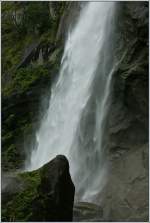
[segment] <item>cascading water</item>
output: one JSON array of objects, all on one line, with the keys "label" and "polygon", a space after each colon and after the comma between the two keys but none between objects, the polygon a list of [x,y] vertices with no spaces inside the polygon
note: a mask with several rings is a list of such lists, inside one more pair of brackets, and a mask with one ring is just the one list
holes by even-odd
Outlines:
[{"label": "cascading water", "polygon": [[59,78],[52,88],[52,92],[48,109],[42,121],[40,129],[36,132],[37,148],[31,152],[30,163],[27,167],[28,170],[37,169],[53,158],[58,154],[65,154],[69,160],[71,174],[75,183],[77,193],[80,195],[80,199],[87,200],[91,200],[101,189],[104,184],[107,167],[104,160],[105,142],[106,117],[109,105],[111,85],[111,81],[113,70],[113,21],[114,17],[115,3],[111,2],[90,2],[85,5],[77,22],[74,28],[68,36],[65,47],[60,70]]}]

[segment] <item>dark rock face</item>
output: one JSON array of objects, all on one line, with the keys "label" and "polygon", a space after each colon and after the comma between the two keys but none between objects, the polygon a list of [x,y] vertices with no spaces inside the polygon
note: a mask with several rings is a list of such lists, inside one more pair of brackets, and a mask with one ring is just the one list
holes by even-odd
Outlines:
[{"label": "dark rock face", "polygon": [[72,221],[73,213],[73,208],[74,198],[75,188],[71,179],[69,172],[69,164],[65,156],[59,155],[58,156],[42,168],[41,175],[41,183],[38,188],[38,192],[39,196],[34,200],[33,201],[32,205],[33,209],[33,214],[31,218],[31,220],[46,221]]},{"label": "dark rock face", "polygon": [[109,146],[107,157],[109,161],[109,174],[107,184],[99,197],[103,200],[101,204],[104,211],[104,221],[148,221],[148,187],[149,189],[148,180],[148,100],[148,20],[148,3],[144,2],[120,2],[117,9],[118,17],[117,34],[118,42],[116,48],[116,55],[118,59],[123,58],[113,76],[114,85],[112,95],[112,102],[110,111],[108,115],[109,124],[108,128],[109,138],[108,140]]},{"label": "dark rock face", "polygon": [[15,176],[5,177],[6,185],[4,185],[2,193],[2,220],[5,221],[67,221],[72,221],[73,215],[73,208],[74,200],[75,188],[70,176],[69,169],[69,165],[68,161],[65,156],[59,155],[52,160],[36,171],[19,174]]}]

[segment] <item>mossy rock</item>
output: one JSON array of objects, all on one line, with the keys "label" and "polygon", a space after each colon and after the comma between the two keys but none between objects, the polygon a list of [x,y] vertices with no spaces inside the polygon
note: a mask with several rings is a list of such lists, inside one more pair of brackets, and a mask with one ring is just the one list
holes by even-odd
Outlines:
[{"label": "mossy rock", "polygon": [[8,222],[9,221],[46,221],[71,221],[72,219],[75,188],[70,176],[69,169],[69,165],[68,161],[65,156],[59,155],[39,169],[31,172],[27,172],[16,174],[16,176],[12,175],[8,177],[4,176],[3,182],[9,182],[5,187],[2,192],[2,221]]}]

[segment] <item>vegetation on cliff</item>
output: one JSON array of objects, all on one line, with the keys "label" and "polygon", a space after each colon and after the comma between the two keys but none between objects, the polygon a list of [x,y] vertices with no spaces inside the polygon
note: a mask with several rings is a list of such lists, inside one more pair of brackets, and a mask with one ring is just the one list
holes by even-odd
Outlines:
[{"label": "vegetation on cliff", "polygon": [[38,111],[41,100],[41,96],[44,105],[48,104],[47,98],[45,96],[52,82],[57,75],[63,48],[63,43],[61,38],[56,38],[61,19],[65,9],[68,7],[68,2],[3,2],[2,5],[2,169],[7,171],[21,167],[25,158],[26,152],[23,147],[24,143],[24,138],[26,138],[26,145],[30,146],[34,138],[32,133],[34,128],[38,126],[38,118],[42,111]]},{"label": "vegetation on cliff", "polygon": [[[40,183],[40,176],[39,172],[41,171],[34,171],[32,172],[28,172],[19,174],[14,177],[14,181],[18,184],[15,191],[10,195],[10,199],[8,199],[8,201],[3,203],[3,200],[2,202],[3,206],[2,207],[2,221],[6,222],[9,221],[24,221],[24,222],[28,220],[32,213],[32,206],[31,201],[38,195],[37,188]],[[5,194],[5,200],[8,194]],[[14,182],[10,182],[13,183],[14,185]]]}]

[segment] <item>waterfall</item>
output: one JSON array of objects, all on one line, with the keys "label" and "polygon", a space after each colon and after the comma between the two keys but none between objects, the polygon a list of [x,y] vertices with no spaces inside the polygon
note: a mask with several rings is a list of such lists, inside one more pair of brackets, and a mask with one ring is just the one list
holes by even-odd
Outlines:
[{"label": "waterfall", "polygon": [[33,170],[38,168],[53,158],[58,154],[65,154],[69,160],[71,174],[76,187],[76,190],[81,199],[89,201],[101,190],[105,182],[107,171],[107,167],[105,159],[106,140],[105,140],[107,133],[106,128],[107,124],[108,110],[110,101],[111,83],[114,65],[113,48],[113,35],[115,2],[88,2],[83,8],[76,24],[72,30],[68,35],[65,46],[61,64],[59,76],[57,82],[53,84],[49,107],[45,114],[40,127],[36,134],[37,148],[33,150],[30,159],[30,163],[26,169]]}]

